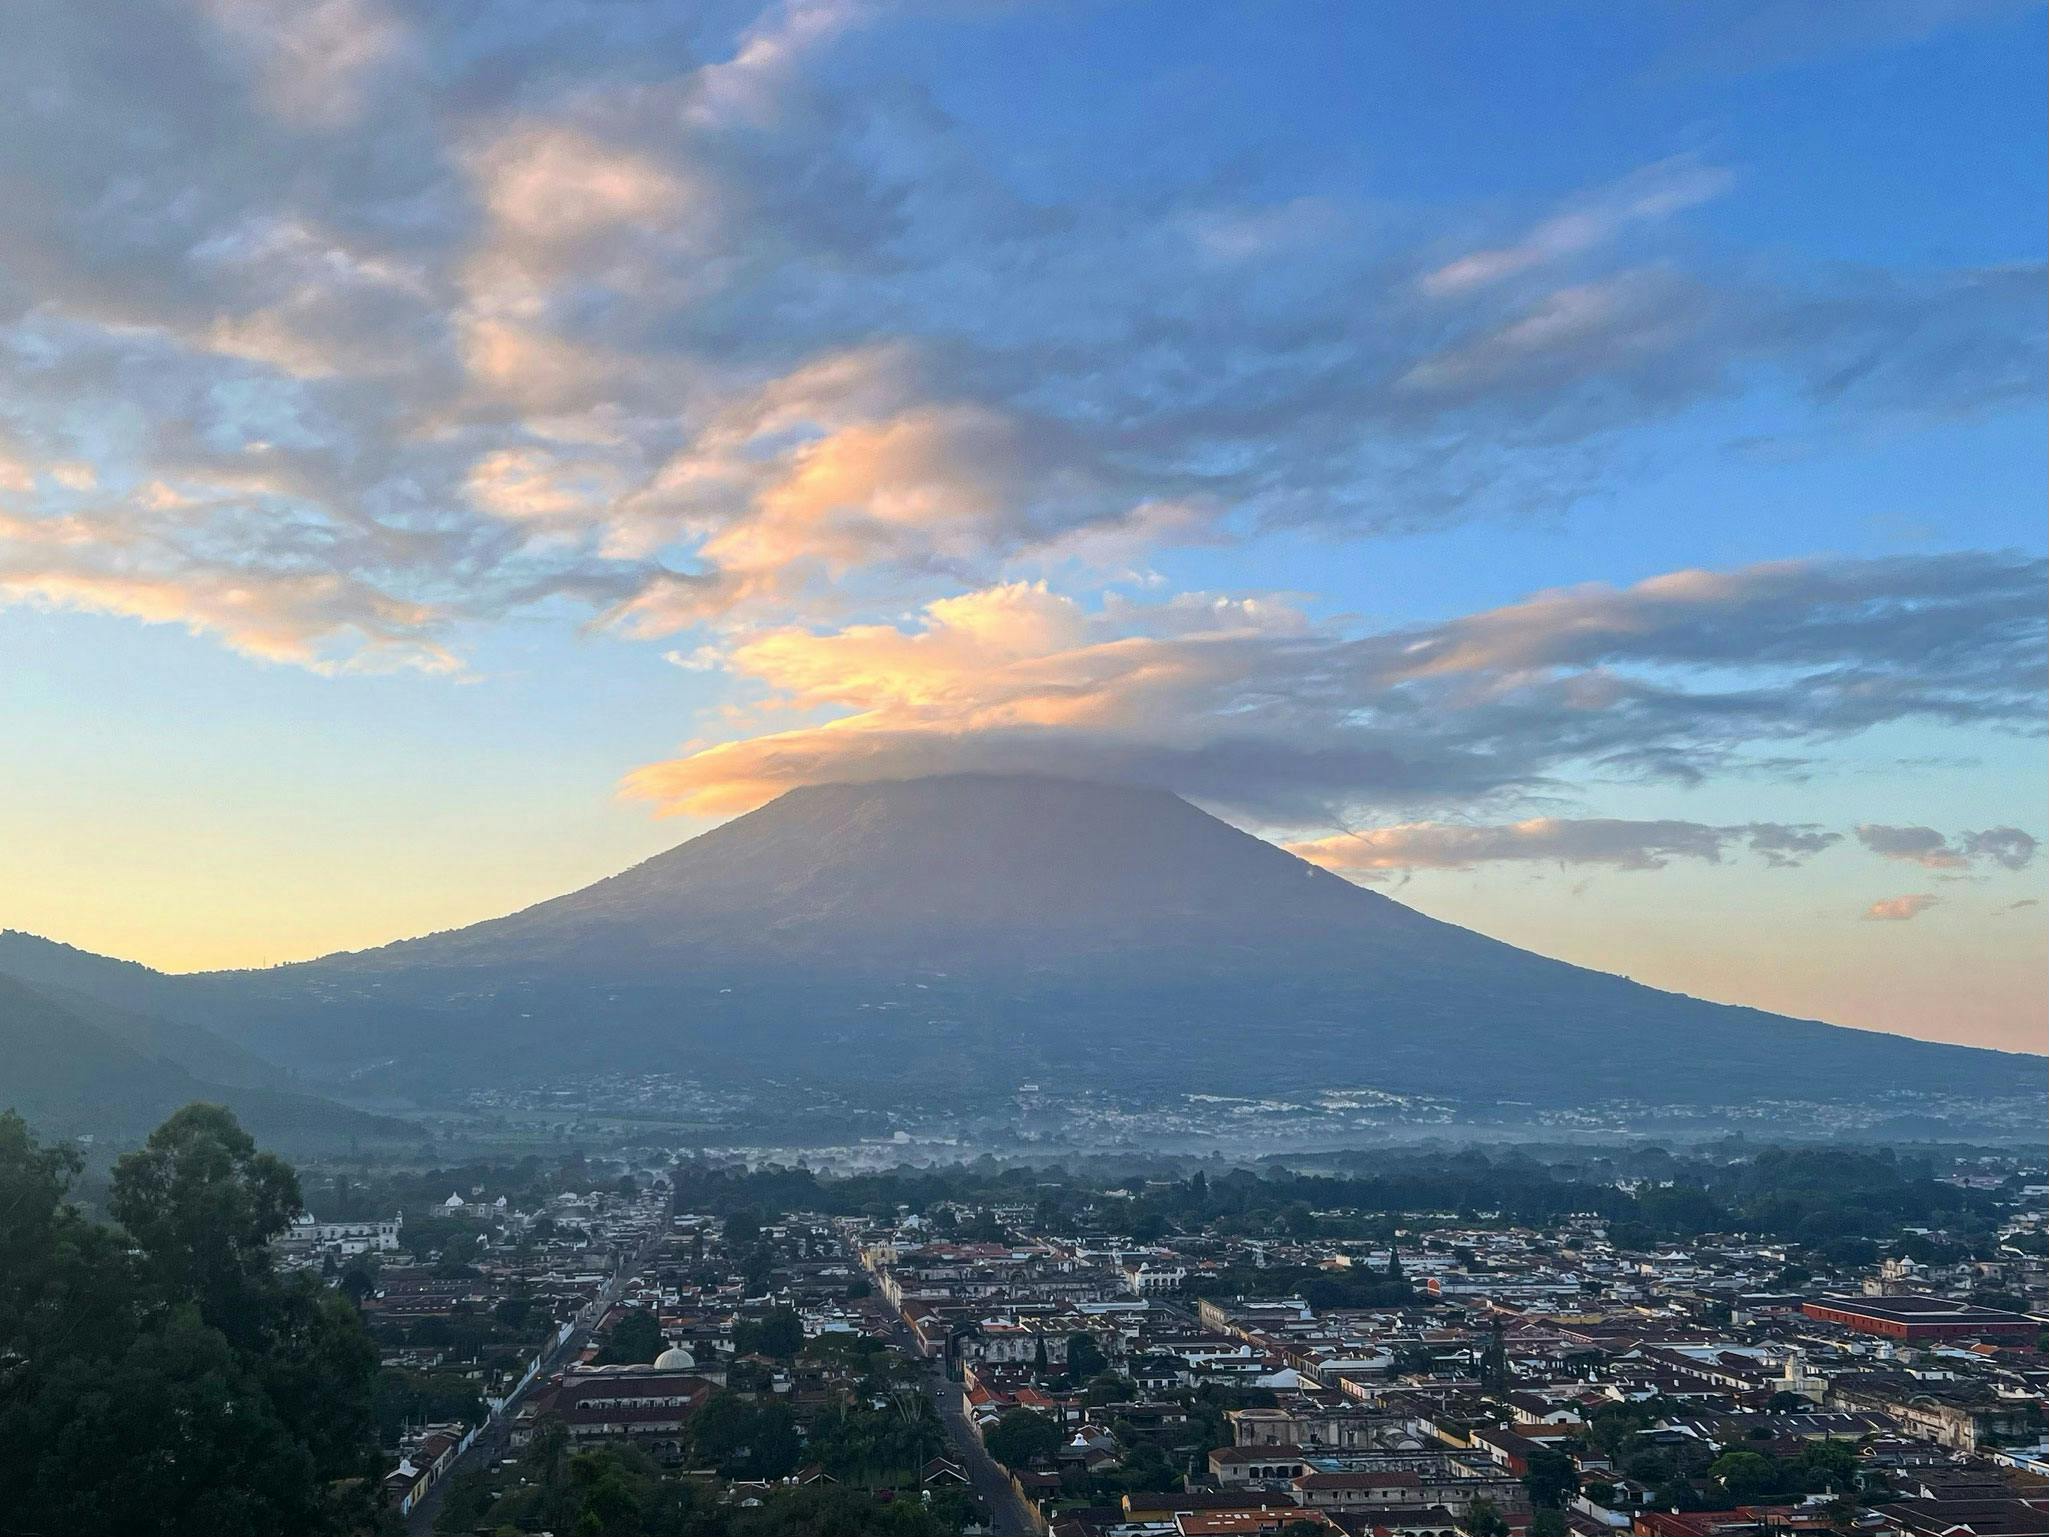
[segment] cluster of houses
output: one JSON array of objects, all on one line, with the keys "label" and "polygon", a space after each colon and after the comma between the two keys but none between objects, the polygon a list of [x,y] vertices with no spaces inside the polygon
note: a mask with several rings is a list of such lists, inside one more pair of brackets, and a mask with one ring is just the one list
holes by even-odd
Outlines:
[{"label": "cluster of houses", "polygon": [[[1731,1237],[1639,1253],[1616,1246],[1592,1215],[1542,1233],[1505,1225],[1434,1225],[1399,1255],[1414,1298],[1398,1307],[1316,1307],[1299,1295],[1218,1296],[1208,1276],[1395,1267],[1388,1245],[1202,1237],[1165,1247],[1036,1232],[1020,1211],[1005,1242],[939,1240],[924,1222],[843,1225],[918,1354],[940,1360],[964,1387],[969,1423],[983,1435],[1020,1410],[1057,1423],[1060,1442],[1011,1475],[1059,1537],[1342,1531],[1402,1537],[1477,1537],[1532,1528],[1587,1537],[1756,1537],[1799,1530],[1867,1532],[1874,1537],[2049,1537],[2049,1361],[2039,1348],[2049,1328],[2044,1262],[2017,1249],[1993,1261],[1934,1266],[1899,1261],[1790,1288],[1784,1247]],[[1707,1469],[1734,1451],[1803,1469],[1821,1442],[1845,1448],[1848,1472],[1837,1484],[1735,1500],[1721,1479],[1695,1476],[1685,1489],[1637,1475],[1668,1449],[1684,1468]],[[1222,1404],[1227,1433],[1169,1489],[1095,1498],[1148,1440],[1180,1445],[1203,1403]],[[2026,1298],[2026,1311],[1969,1300],[1986,1289]],[[1589,1431],[1620,1422],[1622,1439]]]},{"label": "cluster of houses", "polygon": [[[906,1357],[909,1378],[949,1384],[953,1448],[924,1471],[927,1486],[1001,1477],[1038,1529],[1064,1537],[1304,1537],[1328,1531],[1391,1537],[1650,1537],[2049,1537],[2049,1269],[2026,1243],[1987,1261],[1923,1262],[1896,1257],[1866,1269],[1808,1276],[1785,1246],[1736,1236],[1634,1250],[1589,1214],[1540,1230],[1435,1214],[1380,1242],[1208,1232],[1141,1244],[1097,1231],[1057,1232],[1032,1207],[862,1219],[790,1212],[762,1222],[744,1261],[717,1217],[672,1214],[667,1184],[649,1178],[629,1193],[587,1192],[522,1212],[472,1191],[445,1208],[490,1233],[463,1265],[420,1263],[403,1223],[296,1224],[288,1241],[305,1253],[373,1254],[381,1263],[363,1307],[395,1367],[468,1374],[515,1451],[549,1422],[579,1445],[628,1442],[683,1467],[693,1418],[721,1390],[788,1403],[800,1423],[855,1391],[863,1352],[761,1350],[751,1343],[772,1317],[811,1340],[842,1333]],[[439,1423],[409,1428],[387,1484],[402,1511],[428,1495],[480,1427]],[[516,1345],[490,1361],[436,1359],[417,1322],[498,1317],[515,1298],[529,1317]],[[654,1322],[663,1348],[654,1359],[607,1364],[603,1345],[637,1314]],[[1052,1428],[1015,1467],[991,1460],[1018,1415],[1041,1416]],[[1396,1297],[1383,1305],[1334,1305],[1359,1295]]]}]

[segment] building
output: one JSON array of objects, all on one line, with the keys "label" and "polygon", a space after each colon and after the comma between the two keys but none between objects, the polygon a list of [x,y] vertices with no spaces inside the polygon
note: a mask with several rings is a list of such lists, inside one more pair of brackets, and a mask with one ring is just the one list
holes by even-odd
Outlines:
[{"label": "building", "polygon": [[526,1445],[542,1417],[559,1416],[573,1444],[587,1444],[608,1441],[632,1441],[658,1456],[681,1455],[685,1422],[709,1399],[716,1385],[696,1371],[688,1353],[674,1349],[664,1352],[654,1364],[576,1368],[530,1396],[517,1413],[510,1438],[514,1447]]},{"label": "building", "polygon": [[334,1252],[345,1256],[369,1252],[391,1252],[399,1249],[402,1215],[390,1219],[358,1222],[320,1222],[309,1213],[302,1213],[293,1219],[283,1238],[286,1244],[307,1250]]},{"label": "building", "polygon": [[1928,1296],[1851,1297],[1829,1296],[1804,1302],[1802,1312],[1816,1320],[1910,1344],[1932,1344],[1977,1340],[2025,1346],[2033,1344],[2045,1324],[2026,1315],[1950,1299]]},{"label": "building", "polygon": [[1123,1285],[1134,1296],[1143,1297],[1177,1292],[1185,1282],[1188,1274],[1187,1268],[1177,1261],[1153,1258],[1135,1257],[1124,1260],[1122,1266]]}]

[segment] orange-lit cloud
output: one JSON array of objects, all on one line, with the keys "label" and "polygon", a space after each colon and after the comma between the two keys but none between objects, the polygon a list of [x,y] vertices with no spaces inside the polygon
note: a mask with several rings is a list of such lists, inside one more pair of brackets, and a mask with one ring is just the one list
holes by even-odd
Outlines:
[{"label": "orange-lit cloud", "polygon": [[[911,626],[863,624],[826,632],[785,626],[685,656],[765,689],[766,703],[727,725],[765,733],[705,746],[632,774],[626,793],[699,815],[743,809],[795,784],[963,769],[1041,769],[1158,783],[1296,826],[1353,806],[1470,805],[1540,791],[1557,773],[1589,767],[1689,783],[1740,764],[1753,749],[1839,735],[1903,717],[2024,721],[2039,707],[2039,564],[1934,557],[1904,561],[1766,564],[1727,572],[1680,572],[1624,588],[1580,587],[1435,625],[1357,636],[1312,626],[1289,604],[1186,596],[1154,604],[1113,597],[1091,610],[1041,584],[1010,584],[928,604]],[[1484,839],[1495,857],[1582,857],[1625,863],[1707,854],[1738,838],[1769,861],[1796,859],[1837,838],[1791,826],[1535,822],[1505,829],[1404,829],[1404,858],[1472,859]],[[816,722],[765,731],[792,711]]]},{"label": "orange-lit cloud", "polygon": [[1868,921],[1910,921],[1940,902],[1940,897],[1929,893],[1912,893],[1879,900],[1872,903],[1861,916]]},{"label": "orange-lit cloud", "polygon": [[174,577],[58,569],[37,570],[0,564],[0,602],[13,601],[178,625],[193,633],[213,635],[243,655],[328,672],[402,666],[444,672],[458,670],[460,661],[431,639],[432,610],[386,596],[332,574],[249,573],[189,567]]}]

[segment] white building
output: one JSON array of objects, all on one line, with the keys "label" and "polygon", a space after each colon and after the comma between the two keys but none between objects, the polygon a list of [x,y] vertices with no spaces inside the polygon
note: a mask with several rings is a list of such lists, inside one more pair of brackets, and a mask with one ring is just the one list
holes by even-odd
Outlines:
[{"label": "white building", "polygon": [[286,1241],[312,1249],[329,1251],[344,1255],[398,1250],[402,1217],[361,1222],[319,1222],[308,1212],[294,1218],[286,1235]]}]

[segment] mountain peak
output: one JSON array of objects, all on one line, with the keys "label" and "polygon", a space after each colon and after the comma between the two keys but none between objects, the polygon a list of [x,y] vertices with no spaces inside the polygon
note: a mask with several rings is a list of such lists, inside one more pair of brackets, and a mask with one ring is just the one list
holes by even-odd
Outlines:
[{"label": "mountain peak", "polygon": [[473,927],[273,971],[210,979],[214,999],[272,1039],[290,1036],[294,1061],[348,1069],[397,1055],[465,1076],[639,1067],[741,1081],[811,1075],[842,1086],[915,1080],[954,1089],[1056,1074],[1086,1083],[1253,1092],[1315,1082],[1434,1094],[1584,1102],[1605,1097],[1721,1101],[1800,1090],[1856,1097],[1903,1081],[1997,1093],[2014,1074],[2011,1059],[1709,1004],[1541,957],[1429,917],[1310,865],[1160,789],[1034,775],[955,774],[804,787],[589,887]]}]

